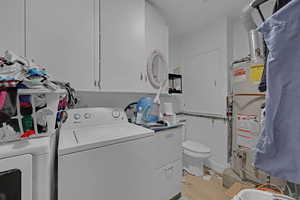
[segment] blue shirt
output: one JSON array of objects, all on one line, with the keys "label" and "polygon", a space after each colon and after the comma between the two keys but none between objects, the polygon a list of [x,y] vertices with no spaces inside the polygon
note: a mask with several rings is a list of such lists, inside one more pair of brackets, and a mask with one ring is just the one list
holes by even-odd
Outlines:
[{"label": "blue shirt", "polygon": [[268,86],[266,98],[266,113],[265,126],[263,130],[257,146],[256,158],[254,163],[257,168],[262,170],[273,176],[292,182],[300,184],[300,0],[293,0],[269,18],[258,30],[263,33],[267,46],[270,51],[267,64],[267,84]]}]

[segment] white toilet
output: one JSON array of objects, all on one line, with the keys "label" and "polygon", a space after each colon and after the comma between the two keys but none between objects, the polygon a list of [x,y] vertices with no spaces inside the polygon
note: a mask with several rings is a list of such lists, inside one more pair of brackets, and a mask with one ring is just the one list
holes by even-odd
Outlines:
[{"label": "white toilet", "polygon": [[186,171],[196,176],[203,176],[204,172],[203,171],[204,162],[210,157],[210,152],[211,154],[210,148],[200,143],[187,140],[188,141],[183,142],[183,166]]}]

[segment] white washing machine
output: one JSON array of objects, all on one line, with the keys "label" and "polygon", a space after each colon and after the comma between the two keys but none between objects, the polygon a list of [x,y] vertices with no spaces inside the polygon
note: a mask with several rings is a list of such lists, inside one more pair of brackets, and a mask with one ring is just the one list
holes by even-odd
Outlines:
[{"label": "white washing machine", "polygon": [[53,175],[51,170],[52,162],[50,149],[51,143],[50,137],[45,137],[43,138],[39,138],[16,142],[9,143],[0,145],[0,200],[50,200],[51,196],[51,184]]},{"label": "white washing machine", "polygon": [[59,200],[135,200],[154,200],[153,195],[153,188],[155,172],[154,145],[153,146],[154,131],[128,123],[126,115],[121,109],[99,108],[86,108],[84,109],[77,109],[68,111],[68,120],[63,126],[60,135],[59,145],[58,172],[58,188]]}]

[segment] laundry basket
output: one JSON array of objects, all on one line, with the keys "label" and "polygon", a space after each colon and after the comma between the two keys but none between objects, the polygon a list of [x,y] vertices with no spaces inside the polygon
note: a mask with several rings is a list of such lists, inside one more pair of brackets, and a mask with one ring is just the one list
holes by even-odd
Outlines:
[{"label": "laundry basket", "polygon": [[252,189],[247,189],[242,191],[231,200],[275,200],[273,199],[280,200],[296,200],[292,198],[287,196],[276,194],[268,192],[261,191]]},{"label": "laundry basket", "polygon": [[60,89],[59,90],[39,89],[18,89],[16,94],[15,101],[16,105],[15,106],[14,113],[6,123],[4,123],[0,129],[0,144],[15,141],[21,140],[25,140],[31,138],[48,136],[51,134],[55,133],[57,115],[60,98],[65,95],[65,91]]}]

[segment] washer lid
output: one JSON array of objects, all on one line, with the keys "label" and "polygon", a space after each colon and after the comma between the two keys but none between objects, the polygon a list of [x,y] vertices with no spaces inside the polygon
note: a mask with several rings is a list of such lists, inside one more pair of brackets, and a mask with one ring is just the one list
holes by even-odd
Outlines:
[{"label": "washer lid", "polygon": [[200,143],[191,141],[186,141],[184,142],[183,143],[183,148],[190,151],[197,153],[210,153],[210,148]]},{"label": "washer lid", "polygon": [[87,127],[83,128],[75,129],[62,130],[60,135],[59,148],[59,155],[69,154],[74,152],[83,151],[91,149],[119,143],[134,140],[141,138],[152,136],[154,135],[154,131],[132,124],[126,123],[127,124],[109,125],[105,126]]}]

